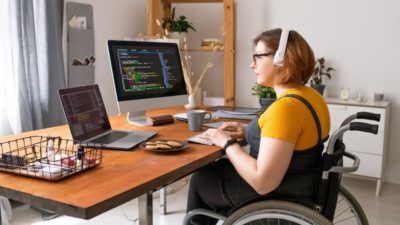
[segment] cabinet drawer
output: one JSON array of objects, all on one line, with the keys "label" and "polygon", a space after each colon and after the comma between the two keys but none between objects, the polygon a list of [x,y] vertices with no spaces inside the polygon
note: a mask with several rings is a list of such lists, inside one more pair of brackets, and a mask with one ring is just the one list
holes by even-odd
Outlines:
[{"label": "cabinet drawer", "polygon": [[331,127],[337,129],[346,118],[350,115],[351,115],[351,110],[349,110],[349,107],[350,106],[329,104],[328,107],[330,115],[331,125]]},{"label": "cabinet drawer", "polygon": [[379,131],[377,135],[374,134],[357,131],[349,131],[344,134],[343,140],[346,146],[346,149],[350,151],[357,152],[373,154],[377,155],[381,155],[383,154],[384,142],[384,133],[380,132]]},{"label": "cabinet drawer", "polygon": [[[351,174],[359,175],[376,178],[381,178],[382,168],[382,156],[369,154],[361,153],[357,153],[351,152],[356,155],[360,158],[360,165],[358,169],[358,170]],[[344,165],[347,166],[351,166],[353,163],[353,161],[345,157],[344,161]]]}]

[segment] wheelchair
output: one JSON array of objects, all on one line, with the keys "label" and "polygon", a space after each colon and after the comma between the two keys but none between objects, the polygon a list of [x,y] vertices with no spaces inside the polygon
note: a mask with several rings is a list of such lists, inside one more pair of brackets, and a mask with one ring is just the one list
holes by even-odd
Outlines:
[{"label": "wheelchair", "polygon": [[[202,209],[196,209],[187,213],[183,220],[183,225],[189,225],[193,216],[202,215],[217,219],[223,221],[223,225],[292,225],[330,225],[334,224],[341,225],[368,225],[369,223],[365,213],[358,202],[349,191],[340,185],[342,174],[357,171],[360,161],[357,156],[345,151],[345,145],[343,141],[343,134],[347,131],[355,131],[368,132],[373,134],[377,134],[379,126],[363,122],[351,122],[356,119],[380,121],[380,114],[375,114],[367,112],[359,112],[345,119],[339,128],[331,136],[322,157],[321,175],[320,179],[318,192],[313,201],[290,196],[270,195],[262,196],[250,200],[236,207],[228,212],[228,216],[221,215],[213,211]],[[349,167],[343,167],[343,157],[353,160],[353,165]]]}]

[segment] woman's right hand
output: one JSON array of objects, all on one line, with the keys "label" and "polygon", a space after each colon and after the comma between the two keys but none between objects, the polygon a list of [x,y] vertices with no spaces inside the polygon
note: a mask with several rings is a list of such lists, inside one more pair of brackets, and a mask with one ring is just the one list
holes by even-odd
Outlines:
[{"label": "woman's right hand", "polygon": [[245,132],[247,124],[236,122],[225,122],[217,129],[222,130],[227,133],[232,137],[236,139],[243,138],[245,137]]}]

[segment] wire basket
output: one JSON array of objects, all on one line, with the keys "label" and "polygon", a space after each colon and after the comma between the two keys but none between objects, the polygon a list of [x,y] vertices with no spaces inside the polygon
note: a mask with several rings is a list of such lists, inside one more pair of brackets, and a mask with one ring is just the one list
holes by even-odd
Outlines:
[{"label": "wire basket", "polygon": [[1,155],[0,162],[0,171],[38,178],[52,181],[59,180],[99,165],[102,161],[103,153],[98,144],[79,143],[59,137],[31,136],[0,143],[0,151]]}]

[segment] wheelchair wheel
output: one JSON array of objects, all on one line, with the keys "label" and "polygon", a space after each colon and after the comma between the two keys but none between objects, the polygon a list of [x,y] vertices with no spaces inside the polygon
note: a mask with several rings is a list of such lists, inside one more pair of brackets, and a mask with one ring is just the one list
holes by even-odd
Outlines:
[{"label": "wheelchair wheel", "polygon": [[349,191],[342,186],[340,188],[336,207],[335,214],[333,221],[333,224],[338,225],[369,225],[368,219],[367,219],[366,215],[362,209],[361,205],[359,203]]},{"label": "wheelchair wheel", "polygon": [[225,221],[222,225],[261,225],[263,224],[274,225],[330,225],[333,223],[327,219],[319,213],[301,205],[295,203],[283,201],[268,200],[266,201],[256,202],[239,209],[230,216]]}]

